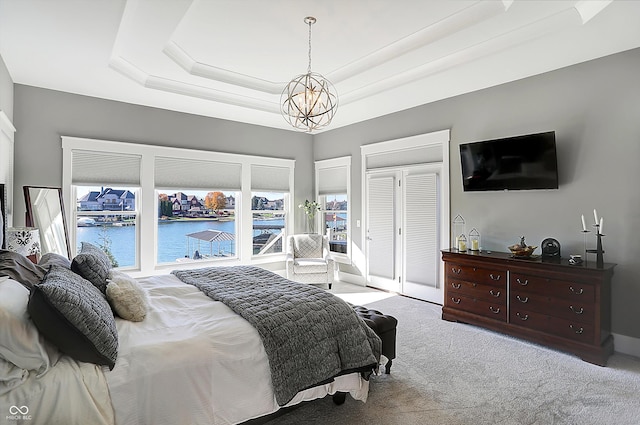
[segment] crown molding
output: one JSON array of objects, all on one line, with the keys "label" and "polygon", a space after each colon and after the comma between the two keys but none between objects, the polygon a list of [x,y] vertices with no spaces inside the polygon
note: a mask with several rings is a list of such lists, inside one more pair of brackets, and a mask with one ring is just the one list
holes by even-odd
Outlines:
[{"label": "crown molding", "polygon": [[428,77],[451,68],[501,52],[513,47],[558,31],[565,30],[570,27],[582,25],[581,21],[576,18],[576,9],[572,7],[537,21],[501,34],[482,42],[478,43],[427,62],[422,65],[368,85],[341,95],[340,99],[342,106],[351,103],[384,91],[389,90],[414,81]]},{"label": "crown molding", "polygon": [[169,41],[164,47],[163,52],[184,70],[190,74],[197,76],[263,92],[268,94],[281,95],[287,83],[272,82],[210,65],[199,62],[195,60],[183,49],[175,41]]},{"label": "crown molding", "polygon": [[280,114],[279,104],[276,102],[271,102],[246,96],[239,95],[219,90],[196,85],[153,75],[146,73],[125,59],[117,56],[112,56],[109,61],[109,66],[119,73],[144,87],[209,100],[231,105],[239,106],[276,114]]}]

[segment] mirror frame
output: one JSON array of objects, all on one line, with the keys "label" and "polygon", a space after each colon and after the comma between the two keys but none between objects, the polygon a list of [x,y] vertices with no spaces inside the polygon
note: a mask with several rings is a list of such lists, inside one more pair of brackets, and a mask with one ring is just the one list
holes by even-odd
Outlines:
[{"label": "mirror frame", "polygon": [[0,186],[0,249],[6,249],[6,235],[8,226],[6,210],[7,210],[6,204],[7,202],[6,198],[5,185],[3,182]]},{"label": "mirror frame", "polygon": [[26,214],[25,223],[27,227],[36,227],[33,214],[31,198],[29,189],[48,189],[57,191],[62,218],[67,252],[67,257],[70,261],[72,258],[71,249],[67,224],[67,220],[63,200],[62,189],[58,187],[36,186],[23,186],[24,195],[26,206]]}]

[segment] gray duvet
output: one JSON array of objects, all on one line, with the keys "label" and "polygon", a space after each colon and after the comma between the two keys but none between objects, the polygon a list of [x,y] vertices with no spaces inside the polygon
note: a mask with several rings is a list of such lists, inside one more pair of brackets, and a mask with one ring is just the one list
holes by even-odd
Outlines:
[{"label": "gray duvet", "polygon": [[269,361],[274,392],[279,405],[284,406],[299,391],[328,381],[339,374],[365,368],[372,370],[377,367],[381,350],[381,341],[347,303],[322,289],[290,281],[272,272],[253,266],[235,266],[231,267],[214,267],[191,270],[178,270],[171,272],[184,282],[195,286],[211,298],[222,302],[253,325],[261,336]]}]

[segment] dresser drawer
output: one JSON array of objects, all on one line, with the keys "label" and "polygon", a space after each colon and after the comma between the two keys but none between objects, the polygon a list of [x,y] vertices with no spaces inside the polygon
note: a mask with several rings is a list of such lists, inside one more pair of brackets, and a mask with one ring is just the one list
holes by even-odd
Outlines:
[{"label": "dresser drawer", "polygon": [[496,269],[480,268],[472,266],[449,263],[447,263],[445,271],[448,277],[461,280],[500,286],[505,285],[506,283],[507,274],[506,269]]},{"label": "dresser drawer", "polygon": [[510,309],[516,309],[520,308],[546,314],[550,316],[563,318],[571,320],[577,320],[581,322],[591,324],[595,323],[596,306],[592,303],[586,303],[579,300],[570,300],[531,293],[516,287],[510,293]]},{"label": "dresser drawer", "polygon": [[523,309],[512,306],[510,310],[510,322],[512,325],[519,326],[554,335],[586,343],[593,343],[595,331],[594,325],[551,316],[537,312]]},{"label": "dresser drawer", "polygon": [[468,297],[477,298],[506,305],[506,284],[498,285],[469,282],[456,279],[450,276],[447,279],[447,293],[454,292]]},{"label": "dresser drawer", "polygon": [[540,294],[555,298],[558,297],[578,302],[591,303],[595,302],[595,290],[594,285],[577,282],[551,279],[512,272],[510,278],[511,291],[520,290],[528,294]]},{"label": "dresser drawer", "polygon": [[460,293],[453,291],[448,291],[445,300],[445,306],[456,309],[458,309],[490,318],[500,321],[506,322],[507,316],[507,310],[504,298],[501,302],[492,302],[476,298],[466,296]]}]

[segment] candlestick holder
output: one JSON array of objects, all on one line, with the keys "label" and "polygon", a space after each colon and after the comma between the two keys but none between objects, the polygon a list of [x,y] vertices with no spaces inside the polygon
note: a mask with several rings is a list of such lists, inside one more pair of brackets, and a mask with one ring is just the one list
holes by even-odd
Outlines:
[{"label": "candlestick holder", "polygon": [[602,237],[606,235],[600,234],[600,227],[598,223],[593,225],[596,229],[596,234],[597,238],[596,249],[587,249],[586,252],[589,253],[596,253],[596,265],[598,268],[602,268],[604,264],[604,260],[603,256],[604,252],[602,244]]},{"label": "candlestick holder", "polygon": [[588,253],[587,244],[587,234],[591,231],[584,229],[581,231],[583,234],[583,247],[584,255],[583,257],[585,262],[587,262],[587,251]]}]

